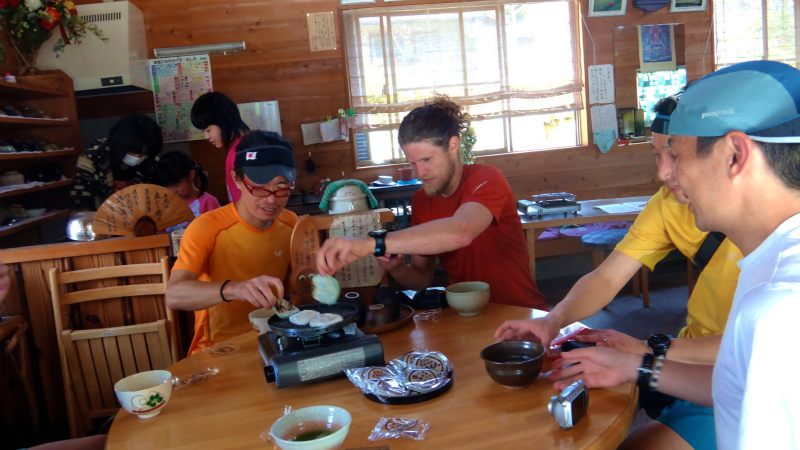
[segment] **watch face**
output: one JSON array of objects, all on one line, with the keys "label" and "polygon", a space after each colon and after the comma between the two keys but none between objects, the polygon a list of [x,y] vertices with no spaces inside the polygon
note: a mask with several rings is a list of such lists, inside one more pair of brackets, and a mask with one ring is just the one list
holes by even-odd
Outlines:
[{"label": "watch face", "polygon": [[671,344],[671,339],[667,336],[663,334],[655,334],[650,336],[647,342],[651,348],[668,348]]}]

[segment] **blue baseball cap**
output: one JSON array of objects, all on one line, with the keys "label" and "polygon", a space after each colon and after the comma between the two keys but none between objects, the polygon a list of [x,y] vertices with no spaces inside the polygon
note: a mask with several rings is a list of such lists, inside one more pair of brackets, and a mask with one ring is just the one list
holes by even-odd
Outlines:
[{"label": "blue baseball cap", "polygon": [[782,63],[771,61],[751,61],[730,66],[705,76],[687,88],[671,118],[668,134],[702,137],[722,136],[733,130],[742,131],[754,140],[764,142],[789,143],[800,143],[800,70]]}]

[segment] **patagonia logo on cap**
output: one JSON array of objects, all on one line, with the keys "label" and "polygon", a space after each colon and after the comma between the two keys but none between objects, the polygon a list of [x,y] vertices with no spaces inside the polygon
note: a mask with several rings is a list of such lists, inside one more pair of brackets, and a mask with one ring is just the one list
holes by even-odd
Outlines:
[{"label": "patagonia logo on cap", "polygon": [[725,115],[735,115],[735,110],[733,109],[729,109],[725,110],[722,110],[706,112],[701,115],[701,119],[705,119],[707,117],[717,117]]}]

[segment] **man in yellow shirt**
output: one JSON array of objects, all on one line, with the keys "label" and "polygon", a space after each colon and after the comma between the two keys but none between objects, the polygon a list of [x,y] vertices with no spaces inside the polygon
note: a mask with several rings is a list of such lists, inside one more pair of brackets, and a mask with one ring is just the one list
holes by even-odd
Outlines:
[{"label": "man in yellow shirt", "polygon": [[251,330],[247,314],[259,308],[272,308],[278,298],[284,296],[284,285],[290,277],[290,239],[297,217],[293,212],[284,209],[293,188],[296,172],[292,144],[277,134],[256,130],[244,137],[238,147],[232,177],[243,194],[236,202],[203,214],[192,222],[184,233],[178,258],[172,270],[166,293],[167,306],[176,310],[195,311],[195,335],[188,354]]},{"label": "man in yellow shirt", "polygon": [[[599,267],[579,280],[561,302],[545,318],[504,322],[494,336],[499,340],[535,340],[550,343],[562,327],[591,316],[610,303],[618,292],[644,264],[651,269],[672,250],[676,249],[695,262],[698,251],[709,234],[698,229],[681,190],[668,182],[675,163],[669,152],[668,129],[670,115],[677,105],[677,97],[667,97],[656,105],[657,116],[652,125],[652,145],[658,167],[658,178],[667,183],[649,201],[623,240]],[[649,344],[660,343],[659,351],[665,352],[667,359],[695,364],[711,364],[715,362],[731,306],[739,275],[738,261],[743,257],[741,251],[725,238],[704,266],[687,304],[687,325],[680,331],[678,339],[655,334],[649,340],[640,340],[612,330],[593,330],[577,339],[638,354],[654,351]],[[715,445],[713,409],[678,400],[658,416],[658,421],[642,426],[626,440],[620,448],[642,449],[657,448],[714,449]]]}]

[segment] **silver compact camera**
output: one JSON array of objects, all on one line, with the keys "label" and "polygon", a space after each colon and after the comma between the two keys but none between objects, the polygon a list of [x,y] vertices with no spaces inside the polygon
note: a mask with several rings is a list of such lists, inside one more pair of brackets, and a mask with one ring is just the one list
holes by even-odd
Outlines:
[{"label": "silver compact camera", "polygon": [[573,383],[566,388],[556,397],[552,397],[548,405],[548,412],[555,417],[561,429],[568,429],[574,427],[587,412],[589,399],[587,387],[582,379]]}]

